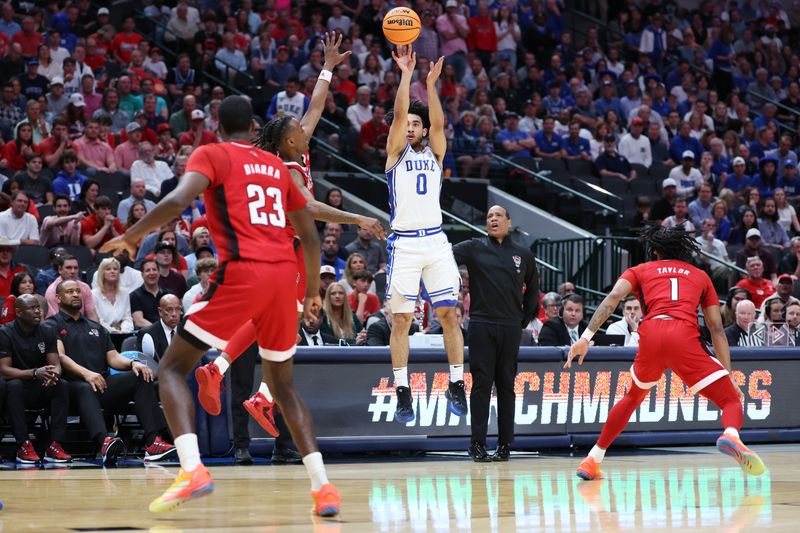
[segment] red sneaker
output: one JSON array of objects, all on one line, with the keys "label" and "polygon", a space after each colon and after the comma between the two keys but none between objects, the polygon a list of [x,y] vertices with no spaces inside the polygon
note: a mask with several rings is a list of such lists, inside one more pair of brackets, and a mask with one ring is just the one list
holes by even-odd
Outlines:
[{"label": "red sneaker", "polygon": [[212,362],[203,366],[198,367],[195,371],[195,377],[198,383],[199,388],[198,393],[198,398],[203,408],[210,414],[214,416],[221,414],[221,403],[220,396],[221,384],[224,378],[217,365]]},{"label": "red sneaker", "polygon": [[124,442],[118,437],[112,437],[106,436],[100,451],[100,454],[103,466],[110,466],[116,464],[117,458],[124,449]]},{"label": "red sneaker", "polygon": [[600,467],[600,463],[598,463],[591,457],[587,456],[580,464],[576,473],[579,478],[589,481],[590,480],[601,479],[603,476]]},{"label": "red sneaker", "polygon": [[159,437],[156,437],[152,444],[146,447],[144,461],[158,461],[177,454],[177,450],[175,446],[166,442]]},{"label": "red sneaker", "polygon": [[338,515],[341,511],[341,501],[339,492],[330,482],[321,487],[319,491],[311,491],[314,507],[311,509],[313,514],[324,517],[332,517]]},{"label": "red sneaker", "polygon": [[45,452],[44,461],[48,462],[61,463],[67,463],[72,462],[72,456],[66,453],[58,442],[53,441]]},{"label": "red sneaker", "polygon": [[25,440],[22,444],[18,450],[17,449],[16,461],[20,463],[27,464],[35,464],[40,462],[40,458],[36,452],[30,440]]},{"label": "red sneaker", "polygon": [[251,398],[243,402],[243,406],[265,431],[274,437],[278,437],[280,433],[275,425],[273,410],[275,403],[269,401],[261,392],[256,392]]}]

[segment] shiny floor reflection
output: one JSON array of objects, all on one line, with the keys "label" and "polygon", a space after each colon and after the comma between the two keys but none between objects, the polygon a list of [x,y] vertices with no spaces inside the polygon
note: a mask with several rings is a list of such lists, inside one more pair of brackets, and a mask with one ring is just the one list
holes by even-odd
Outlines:
[{"label": "shiny floor reflection", "polygon": [[218,488],[213,496],[191,504],[174,513],[159,516],[146,513],[147,502],[170,483],[176,468],[29,470],[0,472],[0,496],[6,507],[0,514],[0,531],[124,530],[179,531],[310,531],[332,533],[355,531],[469,531],[480,532],[535,531],[550,532],[573,531],[797,531],[800,514],[800,469],[796,465],[798,446],[757,446],[770,469],[760,478],[747,477],[727,458],[714,453],[712,448],[677,449],[610,455],[604,464],[607,479],[585,483],[573,476],[578,459],[563,457],[514,458],[507,464],[479,464],[457,459],[433,459],[349,462],[329,465],[329,475],[343,494],[344,513],[340,521],[311,520],[308,484],[303,467],[212,467]]}]

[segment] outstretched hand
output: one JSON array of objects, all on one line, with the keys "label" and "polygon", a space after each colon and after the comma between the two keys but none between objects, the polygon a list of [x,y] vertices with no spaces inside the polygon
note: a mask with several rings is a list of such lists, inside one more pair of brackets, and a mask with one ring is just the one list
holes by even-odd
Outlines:
[{"label": "outstretched hand", "polygon": [[412,51],[411,45],[402,45],[397,47],[397,51],[392,51],[392,56],[402,73],[413,73],[416,63],[416,53]]},{"label": "outstretched hand", "polygon": [[339,53],[339,49],[344,35],[333,32],[331,33],[326,33],[322,43],[324,56],[324,60],[326,65],[332,68],[344,61],[347,57],[351,55],[352,51],[347,51],[343,53]]},{"label": "outstretched hand", "polygon": [[564,368],[570,368],[572,364],[573,359],[577,356],[579,356],[578,361],[578,365],[582,365],[584,359],[588,351],[590,345],[588,341],[582,338],[580,338],[576,343],[571,346],[566,363],[564,364]]},{"label": "outstretched hand", "polygon": [[440,76],[443,68],[444,60],[444,56],[441,56],[435,63],[431,64],[429,72],[426,79],[426,82],[428,85],[436,83]]},{"label": "outstretched hand", "polygon": [[123,250],[127,250],[129,257],[133,258],[136,257],[137,247],[126,240],[126,235],[122,234],[108,241],[102,245],[99,251],[102,253],[109,253],[115,256],[122,252]]},{"label": "outstretched hand", "polygon": [[385,230],[378,219],[371,217],[364,216],[359,218],[358,226],[362,229],[366,229],[371,231],[378,239],[382,240],[386,240],[387,235]]}]

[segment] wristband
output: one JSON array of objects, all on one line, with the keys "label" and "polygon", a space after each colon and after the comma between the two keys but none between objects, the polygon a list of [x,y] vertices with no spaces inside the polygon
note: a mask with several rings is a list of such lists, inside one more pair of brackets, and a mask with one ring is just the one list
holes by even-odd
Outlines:
[{"label": "wristband", "polygon": [[318,79],[321,80],[329,82],[332,80],[333,73],[329,70],[321,70]]},{"label": "wristband", "polygon": [[595,333],[588,329],[586,329],[583,333],[580,338],[584,339],[588,342],[590,342],[593,337]]}]

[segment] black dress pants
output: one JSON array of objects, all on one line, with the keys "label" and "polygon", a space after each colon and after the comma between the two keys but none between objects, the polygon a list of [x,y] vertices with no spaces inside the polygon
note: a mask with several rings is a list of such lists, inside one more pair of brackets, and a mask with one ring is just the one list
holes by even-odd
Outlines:
[{"label": "black dress pants", "polygon": [[504,444],[512,444],[514,435],[515,394],[514,389],[520,340],[520,326],[476,322],[472,320],[469,325],[469,365],[473,381],[470,402],[472,440],[485,445],[488,424],[492,386],[494,383],[497,393],[498,433],[498,442]]},{"label": "black dress pants", "polygon": [[[249,423],[251,417],[241,404],[252,395],[255,381],[255,367],[259,356],[257,344],[253,343],[230,367],[231,379],[231,410],[234,439],[234,449],[248,449],[250,444]],[[279,413],[275,411],[275,424],[280,433],[275,442],[277,448],[292,448],[293,444],[289,430],[283,418]]]},{"label": "black dress pants", "polygon": [[102,411],[115,414],[124,413],[130,401],[134,401],[134,411],[145,432],[145,445],[150,445],[158,435],[166,430],[166,422],[158,401],[157,391],[155,383],[149,383],[129,371],[104,376],[107,384],[107,389],[103,393],[93,391],[90,385],[83,381],[70,381],[71,401],[76,405],[83,424],[89,432],[93,441],[101,443],[108,433]]},{"label": "black dress pants", "polygon": [[66,381],[60,380],[53,386],[45,387],[37,380],[28,380],[12,379],[7,382],[7,410],[16,442],[20,445],[29,438],[27,419],[25,412],[26,408],[32,409],[49,408],[50,420],[50,436],[51,440],[61,443],[65,435],[69,403],[69,387]]}]

